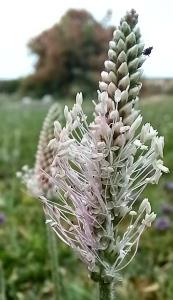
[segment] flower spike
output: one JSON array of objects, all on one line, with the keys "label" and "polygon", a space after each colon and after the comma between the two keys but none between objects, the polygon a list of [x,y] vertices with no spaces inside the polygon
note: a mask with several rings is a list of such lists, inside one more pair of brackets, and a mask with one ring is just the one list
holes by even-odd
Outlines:
[{"label": "flower spike", "polygon": [[49,200],[48,197],[40,195],[46,217],[46,222],[56,233],[59,238],[72,248],[87,265],[93,279],[98,281],[111,282],[120,277],[118,273],[129,264],[137,252],[140,238],[144,230],[150,227],[156,216],[151,210],[150,202],[146,198],[139,204],[139,197],[147,185],[157,183],[161,175],[168,172],[162,161],[164,141],[163,137],[159,137],[157,131],[148,123],[142,125],[142,117],[137,107],[138,95],[142,85],[141,80],[142,71],[141,67],[145,60],[143,53],[144,45],[141,41],[141,34],[137,26],[138,18],[135,10],[130,10],[120,22],[119,26],[115,31],[109,44],[108,57],[104,64],[105,70],[101,72],[101,79],[99,83],[98,98],[95,102],[94,120],[89,124],[82,108],[82,93],[77,94],[76,102],[71,110],[64,108],[65,127],[61,127],[60,122],[54,121],[54,137],[49,143],[49,148],[54,157],[48,172],[44,169],[44,173],[49,179],[51,186],[56,193],[56,201]]}]

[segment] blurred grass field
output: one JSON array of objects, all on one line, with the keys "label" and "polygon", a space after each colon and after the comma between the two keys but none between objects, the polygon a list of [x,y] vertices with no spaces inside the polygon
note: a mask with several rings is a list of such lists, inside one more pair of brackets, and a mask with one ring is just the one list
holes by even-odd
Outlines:
[{"label": "blurred grass field", "polygon": [[[54,300],[54,288],[51,276],[51,261],[48,249],[46,229],[41,206],[39,202],[28,195],[15,174],[25,164],[33,167],[39,133],[49,106],[38,101],[26,105],[17,99],[0,97],[0,211],[5,217],[5,222],[0,225],[0,300]],[[122,283],[117,288],[120,300],[173,300],[173,232],[172,228],[163,232],[159,232],[153,227],[146,232],[142,238],[137,256],[125,272]],[[173,194],[167,194],[162,187],[167,180],[173,180],[172,172],[173,168],[173,96],[166,96],[162,95],[143,99],[140,104],[145,121],[149,122],[158,129],[160,135],[165,135],[165,155],[164,160],[171,172],[160,181],[158,186],[151,186],[144,192],[152,202],[154,210],[159,213],[160,203],[164,201],[173,201]],[[57,240],[58,254],[58,270],[61,279],[59,299],[64,300],[96,300],[96,289],[88,277],[87,271],[83,265],[67,247]],[[87,114],[91,109],[91,104],[85,100],[84,105]],[[59,105],[66,104],[64,100]]]}]

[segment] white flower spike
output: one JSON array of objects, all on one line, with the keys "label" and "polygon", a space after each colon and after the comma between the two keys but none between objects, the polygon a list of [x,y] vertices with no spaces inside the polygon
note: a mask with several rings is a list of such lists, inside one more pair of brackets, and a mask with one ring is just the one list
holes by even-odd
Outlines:
[{"label": "white flower spike", "polygon": [[102,80],[99,84],[98,101],[94,101],[95,106],[94,121],[88,125],[87,118],[82,109],[82,94],[77,94],[76,101],[71,111],[65,106],[64,113],[66,124],[62,129],[59,122],[55,122],[55,137],[49,144],[53,150],[53,161],[50,167],[51,171],[48,175],[48,180],[56,194],[56,201],[41,196],[46,217],[46,222],[66,244],[73,248],[82,260],[86,263],[93,279],[97,281],[109,283],[120,277],[118,273],[129,264],[136,253],[141,235],[146,228],[150,226],[156,216],[152,211],[148,199],[144,199],[137,209],[139,198],[146,186],[150,183],[157,183],[161,175],[169,171],[162,162],[164,141],[163,137],[158,137],[158,133],[149,123],[142,125],[142,117],[136,107],[141,86],[141,67],[144,61],[143,52],[144,46],[140,40],[140,32],[137,28],[138,15],[132,9],[121,21],[118,29],[114,32],[113,39],[109,44],[108,59],[105,63],[105,69],[101,74]]}]

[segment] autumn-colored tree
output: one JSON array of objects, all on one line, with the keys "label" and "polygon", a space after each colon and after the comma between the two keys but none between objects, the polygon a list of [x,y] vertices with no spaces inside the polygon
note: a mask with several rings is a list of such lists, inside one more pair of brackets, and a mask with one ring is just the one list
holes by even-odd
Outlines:
[{"label": "autumn-colored tree", "polygon": [[105,48],[111,38],[113,30],[113,27],[97,22],[90,13],[84,10],[77,10],[71,9],[63,16],[59,23],[58,23],[51,28],[43,32],[39,36],[32,38],[28,45],[32,53],[37,55],[38,59],[35,65],[35,72],[24,80],[23,85],[23,89],[25,93],[31,91],[40,96],[46,93],[65,95],[73,94],[77,90],[92,91],[96,85],[99,77],[99,73],[102,68],[103,63],[105,59]]}]

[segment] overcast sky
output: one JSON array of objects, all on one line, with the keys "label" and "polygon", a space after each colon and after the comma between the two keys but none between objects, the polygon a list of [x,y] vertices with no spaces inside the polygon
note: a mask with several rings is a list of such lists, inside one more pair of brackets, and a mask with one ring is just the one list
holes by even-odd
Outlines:
[{"label": "overcast sky", "polygon": [[0,12],[0,78],[16,78],[20,76],[26,75],[32,72],[34,59],[28,52],[26,45],[29,39],[55,24],[69,8],[83,8],[92,13],[97,20],[102,20],[107,10],[111,9],[113,13],[112,20],[112,24],[117,25],[119,20],[128,9],[135,8],[139,14],[139,23],[146,47],[153,45],[154,49],[152,54],[145,64],[145,68],[144,75],[152,77],[173,77],[173,0],[105,0],[107,1],[88,0],[84,1],[80,0],[30,0],[0,0],[1,5]]}]

